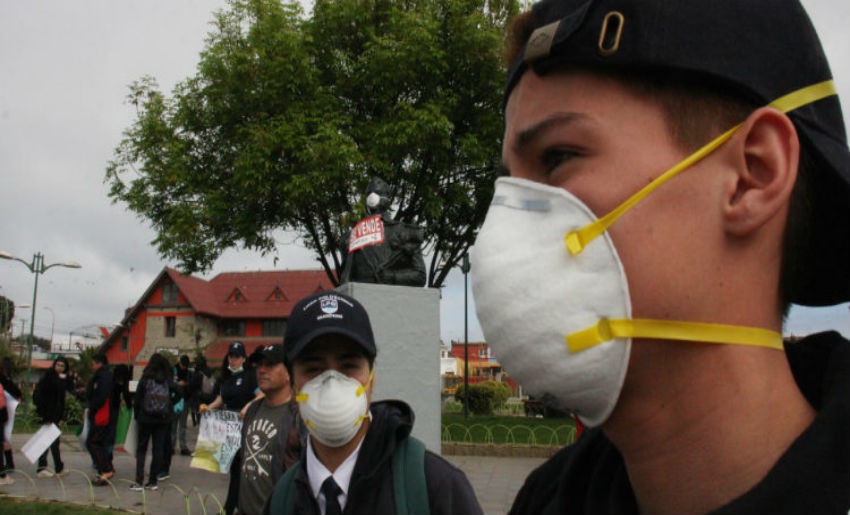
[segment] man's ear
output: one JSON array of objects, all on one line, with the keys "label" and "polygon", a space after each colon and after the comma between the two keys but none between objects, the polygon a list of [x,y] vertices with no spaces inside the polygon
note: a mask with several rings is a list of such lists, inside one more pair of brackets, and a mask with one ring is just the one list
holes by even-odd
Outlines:
[{"label": "man's ear", "polygon": [[771,220],[788,203],[797,177],[800,146],[797,133],[791,120],[784,114],[776,109],[764,107],[753,112],[743,123],[732,141],[732,151],[736,152],[734,168],[737,172],[730,179],[724,210],[724,225],[728,233],[737,236],[743,236],[749,234]]}]

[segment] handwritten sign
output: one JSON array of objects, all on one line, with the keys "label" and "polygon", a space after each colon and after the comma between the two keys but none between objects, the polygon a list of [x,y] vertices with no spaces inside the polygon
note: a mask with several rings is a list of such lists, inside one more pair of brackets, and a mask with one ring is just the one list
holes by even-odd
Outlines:
[{"label": "handwritten sign", "polygon": [[367,246],[382,244],[384,241],[384,225],[380,214],[363,219],[357,223],[350,233],[348,251],[350,253]]},{"label": "handwritten sign", "polygon": [[229,472],[230,465],[235,454],[241,446],[241,431],[242,423],[237,412],[222,410],[207,411],[201,420],[194,456],[190,463],[191,467],[225,474]]}]

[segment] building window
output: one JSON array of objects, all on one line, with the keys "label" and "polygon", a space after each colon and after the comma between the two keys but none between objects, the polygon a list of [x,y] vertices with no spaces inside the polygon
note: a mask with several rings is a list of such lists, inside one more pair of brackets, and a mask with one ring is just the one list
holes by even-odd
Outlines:
[{"label": "building window", "polygon": [[277,336],[281,337],[284,336],[286,328],[286,319],[272,319],[268,320],[262,320],[262,336]]},{"label": "building window", "polygon": [[224,336],[245,336],[246,328],[246,322],[243,320],[223,320],[221,323],[221,331]]},{"label": "building window", "polygon": [[173,283],[163,284],[162,293],[162,304],[176,304],[178,297],[178,292],[177,285]]},{"label": "building window", "polygon": [[128,350],[129,346],[129,339],[126,335],[121,338],[121,350],[126,352]]},{"label": "building window", "polygon": [[165,337],[175,337],[176,333],[176,317],[172,316],[168,316],[170,317],[165,317]]}]

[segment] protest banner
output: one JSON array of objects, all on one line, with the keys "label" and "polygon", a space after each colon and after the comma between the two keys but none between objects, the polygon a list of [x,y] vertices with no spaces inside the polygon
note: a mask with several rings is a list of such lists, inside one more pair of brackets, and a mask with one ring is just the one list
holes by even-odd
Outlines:
[{"label": "protest banner", "polygon": [[241,444],[241,428],[242,424],[238,412],[222,410],[207,411],[202,417],[198,437],[190,467],[226,474],[235,455]]}]

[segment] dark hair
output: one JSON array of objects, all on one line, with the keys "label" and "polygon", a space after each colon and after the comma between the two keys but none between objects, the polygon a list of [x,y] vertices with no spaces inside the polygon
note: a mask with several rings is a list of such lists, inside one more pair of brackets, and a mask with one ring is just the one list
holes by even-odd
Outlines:
[{"label": "dark hair", "polygon": [[185,354],[180,356],[179,360],[180,364],[184,367],[188,367],[190,363],[189,356]]},{"label": "dark hair", "polygon": [[171,376],[171,365],[167,358],[160,353],[154,353],[151,357],[143,372],[143,376],[155,379],[155,380],[162,381]]},{"label": "dark hair", "polygon": [[[98,353],[94,355],[91,358],[93,362],[97,362],[103,365],[107,365],[108,361],[107,356],[103,353]],[[67,362],[66,365],[67,367]]]},{"label": "dark hair", "polygon": [[[742,121],[759,106],[747,100],[737,91],[726,83],[697,74],[671,70],[621,69],[590,67],[575,67],[597,75],[611,78],[630,91],[659,106],[675,143],[685,152],[693,152],[719,135]],[[818,167],[808,143],[801,139],[798,176],[790,199],[785,231],[783,236],[778,308],[784,317],[790,308],[791,298],[802,282],[801,272],[807,264],[806,252],[813,223],[811,183]],[[517,58],[534,30],[531,10],[512,18],[504,56],[508,66]]]}]

